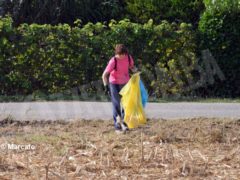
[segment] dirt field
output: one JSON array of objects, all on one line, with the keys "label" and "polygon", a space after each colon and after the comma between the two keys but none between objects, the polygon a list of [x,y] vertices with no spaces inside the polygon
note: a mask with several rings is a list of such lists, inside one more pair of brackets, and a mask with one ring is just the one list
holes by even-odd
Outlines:
[{"label": "dirt field", "polygon": [[240,119],[212,119],[197,118],[193,119],[169,120],[149,120],[145,126],[132,130],[125,134],[115,134],[111,121],[87,121],[81,120],[69,123],[63,122],[26,122],[12,121],[8,119],[0,121],[1,128],[0,129],[0,179],[77,179],[169,179],[240,179]]}]

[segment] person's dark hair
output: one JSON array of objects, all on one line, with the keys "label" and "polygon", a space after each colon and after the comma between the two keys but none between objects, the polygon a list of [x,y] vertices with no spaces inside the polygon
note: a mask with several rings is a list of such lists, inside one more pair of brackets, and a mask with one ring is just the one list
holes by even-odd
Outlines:
[{"label": "person's dark hair", "polygon": [[115,54],[121,55],[128,54],[128,51],[125,45],[123,44],[117,44],[115,47]]}]

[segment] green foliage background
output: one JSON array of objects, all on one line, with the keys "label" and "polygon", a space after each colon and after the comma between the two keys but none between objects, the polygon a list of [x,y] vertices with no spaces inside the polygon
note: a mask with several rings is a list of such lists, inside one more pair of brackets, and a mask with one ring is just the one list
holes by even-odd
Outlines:
[{"label": "green foliage background", "polygon": [[[48,94],[59,92],[68,89],[100,79],[102,73],[108,61],[113,55],[113,46],[117,43],[125,43],[128,47],[135,60],[142,59],[143,72],[153,72],[154,78],[145,77],[149,82],[148,87],[155,89],[156,94],[160,96],[163,90],[172,93],[180,92],[181,90],[188,82],[186,77],[191,77],[190,70],[183,67],[186,62],[191,68],[194,64],[195,60],[195,45],[193,40],[194,36],[190,25],[182,23],[181,25],[171,24],[165,21],[158,25],[153,24],[152,20],[144,24],[133,23],[126,19],[118,22],[113,20],[107,25],[100,23],[89,23],[83,26],[79,25],[72,27],[66,24],[54,26],[50,25],[26,24],[22,24],[16,28],[12,26],[12,22],[11,18],[2,18],[0,21],[1,41],[0,52],[0,68],[1,78],[0,87],[2,95],[26,94],[30,94],[36,91],[41,91]],[[159,74],[157,71],[162,68],[172,83],[166,84],[160,80]]]},{"label": "green foliage background", "polygon": [[129,14],[129,18],[134,21],[141,23],[147,22],[151,17],[155,22],[159,23],[163,20],[167,20],[171,22],[185,22],[190,23],[195,26],[197,27],[197,26],[200,16],[204,9],[204,4],[202,0],[146,0],[127,0],[126,2],[127,4],[126,9]]},{"label": "green foliage background", "polygon": [[223,72],[227,79],[223,82],[218,82],[211,86],[207,87],[208,91],[208,94],[217,96],[228,97],[239,97],[240,95],[240,44],[240,0],[223,0],[215,1],[205,0],[206,10],[202,16],[199,25],[199,31],[201,34],[202,43],[200,46],[201,49],[210,49],[218,63]]},{"label": "green foliage background", "polygon": [[[240,97],[240,91],[240,47],[240,0],[130,0],[48,0],[44,1],[40,0],[0,0],[0,38],[0,95],[30,94],[40,91],[48,94],[58,92],[100,79],[101,74],[109,59],[113,54],[113,46],[117,43],[125,43],[139,66],[140,59],[142,64],[142,76],[150,93],[158,97],[173,95],[195,95],[203,97]],[[206,84],[198,89],[186,90],[199,77],[193,72],[197,61],[201,62],[200,52],[205,49],[209,49],[226,77],[225,82],[216,77],[214,84]],[[205,68],[201,63],[197,66]]]},{"label": "green foliage background", "polygon": [[117,19],[123,17],[118,15],[124,11],[124,5],[125,3],[121,0],[43,0],[0,0],[0,16],[2,10],[2,14],[10,14],[14,21],[14,24],[17,25],[24,23],[33,24],[31,23],[46,24],[50,24],[55,25],[59,23],[66,23],[72,25],[76,19],[80,19],[84,24],[90,22],[95,23],[99,21],[108,21],[112,19]]}]

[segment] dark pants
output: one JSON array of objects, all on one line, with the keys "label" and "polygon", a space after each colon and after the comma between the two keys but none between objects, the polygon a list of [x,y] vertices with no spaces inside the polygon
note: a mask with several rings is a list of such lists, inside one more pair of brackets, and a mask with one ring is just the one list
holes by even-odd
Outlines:
[{"label": "dark pants", "polygon": [[119,129],[121,127],[118,127],[117,122],[117,116],[120,116],[123,120],[124,116],[124,112],[120,105],[120,103],[121,97],[119,93],[121,89],[122,89],[125,84],[121,85],[117,84],[110,84],[112,83],[109,84],[110,88],[111,99],[113,107],[113,113],[114,125],[115,129]]}]

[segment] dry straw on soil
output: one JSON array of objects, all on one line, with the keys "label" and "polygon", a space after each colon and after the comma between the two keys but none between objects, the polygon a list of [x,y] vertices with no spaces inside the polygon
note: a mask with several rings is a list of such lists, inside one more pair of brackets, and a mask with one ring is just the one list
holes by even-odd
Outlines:
[{"label": "dry straw on soil", "polygon": [[116,134],[113,129],[112,122],[108,121],[87,121],[81,120],[69,123],[63,122],[31,122],[11,121],[8,119],[1,121],[0,137],[0,144],[31,144],[37,147],[35,150],[1,150],[0,157],[0,179],[91,179],[240,179],[240,120],[226,119],[212,119],[197,118],[193,119],[168,120],[149,120],[147,125],[124,134]]}]

